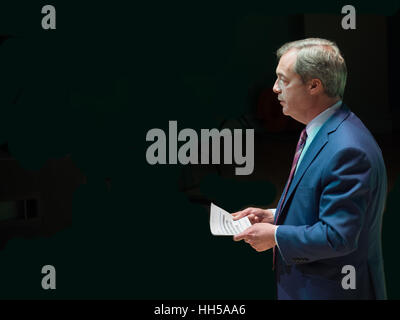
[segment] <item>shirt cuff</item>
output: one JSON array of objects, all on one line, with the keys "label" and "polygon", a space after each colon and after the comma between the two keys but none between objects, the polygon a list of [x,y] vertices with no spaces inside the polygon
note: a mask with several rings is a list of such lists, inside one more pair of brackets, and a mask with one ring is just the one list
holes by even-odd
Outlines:
[{"label": "shirt cuff", "polygon": [[[279,246],[277,240],[277,235],[276,237],[277,231],[279,227],[277,227],[274,234],[276,246],[277,246],[279,251],[280,251]],[[274,217],[275,217],[276,209],[276,208],[270,210],[274,211],[273,212]]]},{"label": "shirt cuff", "polygon": [[277,239],[277,233],[279,226],[275,229],[274,238],[275,236],[275,242],[277,247],[280,253],[280,250]]}]

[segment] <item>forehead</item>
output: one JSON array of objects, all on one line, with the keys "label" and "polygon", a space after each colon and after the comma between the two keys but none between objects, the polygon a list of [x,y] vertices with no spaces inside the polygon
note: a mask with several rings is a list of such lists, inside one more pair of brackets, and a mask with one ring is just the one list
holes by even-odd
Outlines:
[{"label": "forehead", "polygon": [[280,59],[278,65],[276,69],[276,74],[281,75],[287,76],[295,74],[294,70],[293,72],[293,67],[296,61],[297,55],[297,50],[293,49],[285,53]]}]

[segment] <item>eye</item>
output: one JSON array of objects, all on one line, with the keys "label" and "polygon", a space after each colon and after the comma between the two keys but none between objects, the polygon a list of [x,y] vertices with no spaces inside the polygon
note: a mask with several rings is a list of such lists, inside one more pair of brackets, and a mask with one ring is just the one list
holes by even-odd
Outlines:
[{"label": "eye", "polygon": [[282,79],[279,79],[279,85],[286,85],[287,83],[287,81]]}]

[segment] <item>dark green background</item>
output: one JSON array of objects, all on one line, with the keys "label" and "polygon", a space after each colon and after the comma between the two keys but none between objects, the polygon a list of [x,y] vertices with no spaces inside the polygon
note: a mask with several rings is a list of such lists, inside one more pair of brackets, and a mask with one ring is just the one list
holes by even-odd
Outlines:
[{"label": "dark green background", "polygon": [[[169,120],[177,120],[179,128],[216,128],[222,119],[239,117],[247,112],[246,96],[250,85],[265,74],[270,74],[272,87],[276,65],[274,50],[293,36],[288,16],[305,13],[339,13],[345,1],[291,1],[262,1],[246,3],[188,1],[176,2],[165,1],[128,4],[128,1],[2,1],[0,8],[0,34],[11,34],[18,37],[6,41],[0,48],[1,79],[0,140],[8,143],[11,153],[25,170],[39,170],[48,159],[71,155],[73,161],[87,178],[87,183],[78,187],[72,199],[72,225],[50,237],[13,238],[0,253],[0,298],[151,298],[274,299],[274,275],[271,270],[271,253],[257,253],[244,243],[234,243],[231,237],[213,237],[209,230],[207,212],[200,206],[192,204],[178,188],[181,166],[149,166],[145,158],[147,131],[156,127],[167,130]],[[202,191],[232,212],[250,204],[268,206],[279,191],[268,181],[243,181],[210,175],[201,184]],[[384,254],[389,298],[400,298],[400,259],[397,255],[398,240],[395,235],[399,221],[399,181],[390,193],[384,223]],[[352,1],[359,13],[393,15],[399,8],[399,1]],[[57,12],[57,28],[54,32],[41,29],[41,7],[45,4],[55,5]],[[57,289],[46,291],[41,288],[41,267],[47,264],[54,265],[57,272]],[[17,104],[9,103],[20,87],[24,89]],[[112,190],[107,190],[105,178],[112,178]]]}]

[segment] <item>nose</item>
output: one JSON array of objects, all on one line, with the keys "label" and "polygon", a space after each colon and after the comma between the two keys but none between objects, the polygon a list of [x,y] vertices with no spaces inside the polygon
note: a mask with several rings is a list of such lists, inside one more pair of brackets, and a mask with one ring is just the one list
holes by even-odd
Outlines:
[{"label": "nose", "polygon": [[278,79],[276,79],[276,80],[273,87],[273,92],[277,94],[280,94],[281,93],[281,89],[279,87],[278,83]]}]

